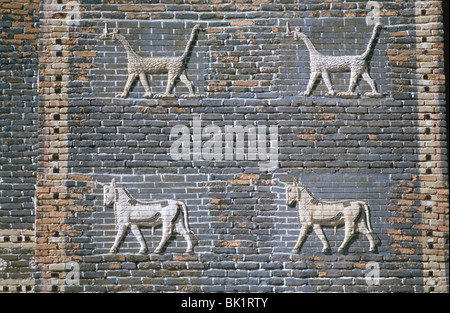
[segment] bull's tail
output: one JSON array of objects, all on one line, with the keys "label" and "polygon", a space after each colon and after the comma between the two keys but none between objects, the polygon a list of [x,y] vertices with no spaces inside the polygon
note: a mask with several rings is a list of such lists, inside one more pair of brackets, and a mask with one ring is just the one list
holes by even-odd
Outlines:
[{"label": "bull's tail", "polygon": [[190,230],[188,220],[187,212],[187,208],[186,204],[182,202],[178,202],[178,206],[181,207],[182,213],[181,211],[183,218],[184,222],[184,226],[189,235],[194,242],[192,243],[195,245],[197,245],[197,239],[192,231]]},{"label": "bull's tail", "polygon": [[365,203],[363,201],[362,206],[364,210],[365,222],[365,223],[368,230],[373,239],[376,243],[378,245],[382,242],[373,230],[370,221],[370,213],[369,206]]},{"label": "bull's tail", "polygon": [[179,203],[180,207],[181,206],[183,218],[184,220],[184,225],[186,229],[189,233],[193,233],[192,232],[189,227],[187,215],[187,207],[184,203],[180,202]]}]

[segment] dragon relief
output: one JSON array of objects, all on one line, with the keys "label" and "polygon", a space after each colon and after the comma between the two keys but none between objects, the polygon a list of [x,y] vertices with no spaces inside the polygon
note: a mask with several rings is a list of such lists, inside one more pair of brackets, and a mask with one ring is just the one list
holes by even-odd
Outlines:
[{"label": "dragon relief", "polygon": [[[99,38],[104,40],[111,39],[115,42],[119,41],[124,47],[127,54],[128,70],[128,78],[122,93],[117,94],[116,97],[124,98],[128,95],[131,85],[138,76],[145,90],[144,98],[172,98],[176,96],[171,93],[174,86],[175,81],[178,77],[185,84],[189,91],[189,95],[182,97],[187,98],[195,97],[193,86],[186,74],[185,63],[191,47],[195,39],[197,31],[201,29],[201,25],[198,24],[193,27],[190,38],[182,55],[178,57],[143,57],[136,53],[124,36],[119,33],[118,28],[110,32],[106,23],[103,33]],[[165,93],[153,95],[150,88],[146,74],[164,74],[168,73],[168,79]]]},{"label": "dragon relief", "polygon": [[[306,90],[300,93],[301,96],[309,96],[316,81],[321,75],[328,89],[327,96],[335,96],[346,98],[355,98],[360,95],[354,91],[358,78],[361,77],[370,85],[372,91],[364,94],[369,97],[381,97],[384,95],[378,92],[374,80],[370,77],[367,66],[367,60],[373,47],[379,29],[384,26],[380,23],[375,24],[371,37],[365,51],[361,55],[347,56],[330,56],[321,54],[316,48],[308,37],[301,31],[300,27],[296,27],[295,31],[291,31],[288,23],[286,24],[287,30],[283,37],[293,36],[294,40],[302,39],[309,52],[310,62],[310,78]],[[349,90],[345,92],[336,92],[329,76],[333,72],[351,72]]]}]

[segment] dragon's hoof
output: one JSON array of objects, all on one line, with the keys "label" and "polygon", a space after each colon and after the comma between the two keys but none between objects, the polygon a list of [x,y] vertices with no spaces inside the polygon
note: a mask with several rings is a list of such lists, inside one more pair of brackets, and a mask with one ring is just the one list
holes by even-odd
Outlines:
[{"label": "dragon's hoof", "polygon": [[154,98],[160,98],[158,99],[165,98],[175,98],[175,95],[171,94],[158,94],[154,96],[156,97]]},{"label": "dragon's hoof", "polygon": [[341,92],[337,94],[339,96],[337,97],[348,98],[355,98],[359,96],[359,94],[354,92]]},{"label": "dragon's hoof", "polygon": [[383,97],[383,94],[382,93],[374,92],[369,92],[365,93],[365,96],[372,97],[372,98],[376,98]]}]

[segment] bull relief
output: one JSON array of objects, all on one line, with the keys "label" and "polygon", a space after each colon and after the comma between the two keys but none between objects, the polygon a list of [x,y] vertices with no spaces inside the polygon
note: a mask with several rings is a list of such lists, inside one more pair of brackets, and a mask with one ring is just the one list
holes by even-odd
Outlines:
[{"label": "bull relief", "polygon": [[330,253],[330,249],[329,245],[321,226],[332,226],[337,227],[341,225],[345,225],[345,236],[343,241],[338,250],[339,253],[344,253],[348,244],[357,231],[361,232],[366,236],[370,243],[370,252],[376,252],[376,246],[380,244],[380,240],[371,227],[369,206],[365,202],[352,200],[336,201],[322,201],[316,198],[302,185],[295,181],[293,185],[286,186],[286,201],[288,206],[298,206],[298,215],[301,226],[299,238],[292,252],[298,254],[309,230],[312,226],[323,245],[322,253]]},{"label": "bull relief", "polygon": [[114,208],[115,223],[118,230],[114,243],[109,253],[116,253],[120,242],[129,227],[141,246],[138,253],[143,254],[147,252],[147,247],[139,227],[141,226],[154,227],[162,225],[162,237],[160,242],[154,252],[158,254],[161,253],[167,241],[175,230],[183,236],[187,243],[186,253],[191,253],[193,250],[193,242],[191,238],[195,238],[193,233],[189,228],[187,216],[187,207],[183,202],[174,200],[169,200],[146,202],[140,201],[132,197],[128,190],[116,186],[114,179],[110,185],[104,185],[104,204],[105,206]]},{"label": "bull relief", "polygon": [[104,40],[111,39],[115,42],[119,41],[124,47],[127,53],[128,71],[128,78],[122,93],[117,94],[115,97],[126,98],[129,92],[131,85],[138,76],[145,90],[144,98],[153,98],[147,78],[146,74],[168,74],[168,79],[165,94],[156,94],[154,98],[172,98],[176,97],[171,92],[174,86],[175,80],[178,78],[185,84],[189,91],[189,95],[182,98],[190,98],[195,97],[193,86],[187,77],[185,67],[185,63],[191,47],[195,39],[197,31],[201,29],[201,25],[197,24],[192,30],[190,38],[182,55],[178,57],[167,58],[163,57],[158,58],[152,57],[142,57],[135,52],[125,37],[121,35],[116,28],[111,33],[108,28],[106,23],[104,31],[100,38]]},{"label": "bull relief", "polygon": [[[293,36],[294,40],[302,39],[308,49],[310,58],[310,78],[306,90],[299,94],[303,96],[309,96],[317,79],[321,75],[328,89],[327,96],[336,96],[346,98],[355,98],[360,96],[358,93],[354,92],[357,82],[360,76],[370,85],[372,91],[364,94],[369,97],[381,97],[384,95],[378,92],[375,83],[369,74],[367,67],[367,60],[375,41],[379,29],[384,26],[380,23],[375,24],[370,40],[364,53],[360,55],[352,56],[329,56],[319,53],[309,38],[297,27],[294,32],[290,30],[289,23],[286,24],[287,30],[283,37],[288,37]],[[329,76],[333,72],[350,72],[351,74],[349,87],[347,92],[336,92]]]}]

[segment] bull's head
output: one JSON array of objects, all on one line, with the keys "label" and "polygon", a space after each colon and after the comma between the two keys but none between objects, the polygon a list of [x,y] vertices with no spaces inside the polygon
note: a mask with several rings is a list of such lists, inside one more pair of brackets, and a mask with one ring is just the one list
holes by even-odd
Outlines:
[{"label": "bull's head", "polygon": [[113,179],[111,185],[105,185],[104,188],[104,205],[107,207],[109,207],[113,205],[115,201],[115,187],[116,189],[115,183],[115,179]]},{"label": "bull's head", "polygon": [[289,206],[295,206],[295,205],[299,200],[299,195],[300,197],[299,190],[298,181],[295,179],[293,184],[292,185],[288,185],[286,189],[286,204]]}]

